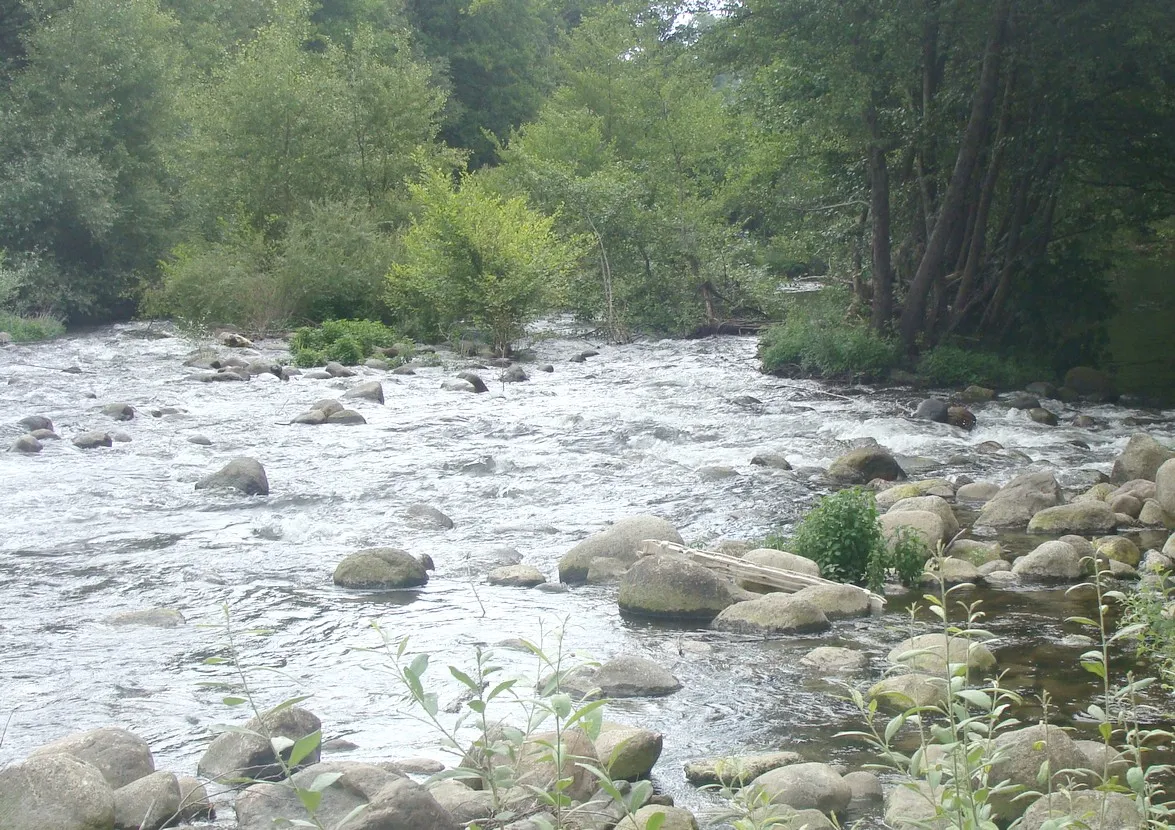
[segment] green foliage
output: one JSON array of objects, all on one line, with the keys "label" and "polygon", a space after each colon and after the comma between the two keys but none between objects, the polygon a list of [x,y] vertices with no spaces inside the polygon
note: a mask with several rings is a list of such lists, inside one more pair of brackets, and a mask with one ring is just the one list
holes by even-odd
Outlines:
[{"label": "green foliage", "polygon": [[[917,585],[924,572],[926,562],[931,553],[922,535],[909,526],[899,526],[887,541],[887,553],[886,557],[876,556],[871,560],[871,565],[876,560],[885,560],[886,569],[893,572],[904,586],[911,587]],[[880,584],[875,579],[869,584]]]},{"label": "green foliage", "polygon": [[582,255],[584,243],[581,239],[562,240],[554,230],[555,219],[529,209],[521,196],[506,200],[488,191],[476,176],[463,176],[456,190],[443,170],[432,169],[411,189],[420,207],[402,241],[402,250],[388,277],[388,304],[404,320],[416,320],[426,335],[444,336],[463,322],[486,330],[496,351],[505,354],[530,321],[554,307],[562,295],[566,281]]},{"label": "green foliage", "polygon": [[9,334],[14,342],[23,342],[45,340],[55,338],[65,334],[65,326],[61,321],[54,317],[47,315],[23,316],[0,310],[0,332],[5,332]]},{"label": "green foliage", "polygon": [[760,349],[763,371],[776,374],[800,374],[839,379],[880,379],[900,362],[901,351],[897,344],[872,332],[864,323],[855,320],[845,308],[843,295],[825,288],[816,297],[796,298],[790,305],[784,322],[768,329],[762,335]]},{"label": "green foliage", "polygon": [[1021,388],[1028,383],[1050,377],[1054,373],[1045,367],[1026,365],[1014,358],[1006,358],[991,352],[969,349],[947,344],[934,347],[921,356],[916,369],[918,376],[926,383],[933,386],[962,387],[974,384],[994,388]]},{"label": "green foliage", "polygon": [[398,336],[393,329],[377,321],[340,319],[326,321],[315,327],[304,327],[297,330],[291,338],[290,347],[295,364],[302,367],[322,365],[329,361],[335,361],[345,365],[357,365],[372,355],[377,347],[389,347],[395,343]]}]

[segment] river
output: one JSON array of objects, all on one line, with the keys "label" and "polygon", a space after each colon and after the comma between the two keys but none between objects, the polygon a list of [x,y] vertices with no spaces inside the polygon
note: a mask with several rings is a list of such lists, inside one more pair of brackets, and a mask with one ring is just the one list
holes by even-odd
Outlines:
[{"label": "river", "polygon": [[[685,688],[666,699],[621,701],[609,716],[664,731],[666,744],[654,781],[686,807],[708,801],[685,784],[680,764],[699,755],[782,748],[856,767],[868,759],[859,747],[831,735],[859,724],[833,684],[804,673],[796,658],[815,644],[850,644],[872,654],[876,679],[884,653],[911,628],[900,597],[881,618],[837,625],[826,636],[766,641],[622,619],[611,586],[591,586],[557,593],[486,586],[481,580],[505,546],[556,579],[558,558],[574,544],[618,518],[650,512],[671,520],[690,544],[756,538],[792,524],[824,489],[815,472],[861,439],[875,438],[918,474],[1004,481],[1026,469],[1052,469],[1066,487],[1083,487],[1108,470],[1140,419],[1159,440],[1175,444],[1175,413],[1047,402],[1066,420],[1078,412],[1095,417],[1097,428],[1047,427],[997,403],[977,406],[978,427],[972,432],[906,418],[925,392],[838,387],[759,374],[753,338],[730,337],[611,346],[570,336],[566,329],[535,339],[532,349],[554,372],[531,371],[529,383],[501,384],[496,369],[481,369],[489,394],[441,391],[439,382],[470,361],[442,351],[443,365],[403,377],[363,368],[356,379],[259,378],[247,383],[195,384],[181,364],[195,344],[183,336],[145,337],[143,325],[125,325],[0,351],[0,437],[10,444],[22,431],[15,422],[30,413],[50,416],[64,440],[48,441],[40,455],[0,454],[0,719],[10,719],[0,750],[0,766],[65,733],[106,725],[123,725],[151,743],[158,768],[191,775],[215,725],[245,717],[220,701],[226,692],[202,684],[233,679],[228,668],[203,662],[227,654],[226,606],[247,678],[263,706],[305,692],[327,735],[356,745],[337,760],[442,755],[437,735],[411,716],[379,653],[373,623],[431,653],[442,703],[459,693],[442,664],[470,665],[476,646],[566,626],[565,646],[602,660],[624,652],[652,657],[679,675]],[[1004,639],[996,653],[1020,689],[1052,688],[1063,713],[1092,686],[1080,677],[1075,651],[1058,648],[1065,614],[1080,611],[1058,591],[992,593],[993,627]],[[350,592],[333,587],[330,574],[345,554],[384,544],[431,556],[437,568],[425,590],[403,594]],[[364,426],[287,425],[311,403],[373,378],[383,381],[386,404],[359,402]],[[272,495],[252,498],[194,490],[195,481],[239,455],[256,456],[266,467]],[[188,623],[175,629],[111,626],[108,615],[150,607],[178,608]],[[420,529],[404,516],[406,505],[421,502],[437,507],[455,521],[450,530]],[[89,429],[125,432],[131,441],[82,451],[68,439]],[[752,455],[766,450],[785,454],[796,472],[751,466]],[[135,419],[117,424],[98,409],[121,400],[137,408]],[[258,343],[263,357],[285,358],[283,343]],[[524,656],[498,652],[510,669],[526,668]],[[704,467],[729,466],[737,474],[714,478]],[[570,359],[588,347],[600,352],[580,364]],[[976,449],[990,440],[1006,447],[997,453]]]}]

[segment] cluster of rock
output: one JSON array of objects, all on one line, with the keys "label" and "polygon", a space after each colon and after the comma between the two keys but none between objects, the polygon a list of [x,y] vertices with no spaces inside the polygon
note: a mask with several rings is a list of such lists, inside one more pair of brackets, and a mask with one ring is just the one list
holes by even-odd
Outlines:
[{"label": "cluster of rock", "polygon": [[[17,453],[34,454],[41,452],[44,448],[43,442],[61,440],[51,419],[43,415],[30,415],[19,420],[18,426],[27,431],[16,439],[8,451]],[[78,432],[72,439],[72,444],[80,449],[92,449],[98,447],[111,447],[115,443],[125,443],[133,440],[127,433],[117,430],[110,431],[98,430]],[[119,402],[101,406],[99,413],[116,421],[131,421],[135,416],[136,410],[130,404]]]},{"label": "cluster of rock", "polygon": [[155,830],[181,821],[191,822],[211,817],[212,809],[203,785],[197,779],[156,770],[151,750],[143,739],[121,728],[107,727],[71,735],[34,750],[25,761],[0,769],[0,824],[7,830]]}]

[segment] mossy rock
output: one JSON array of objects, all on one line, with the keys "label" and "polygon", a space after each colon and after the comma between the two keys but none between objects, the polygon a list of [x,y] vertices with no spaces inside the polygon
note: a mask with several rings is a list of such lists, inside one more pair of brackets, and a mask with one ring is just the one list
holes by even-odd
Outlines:
[{"label": "mossy rock", "polygon": [[394,548],[376,548],[359,551],[346,557],[336,568],[333,578],[335,584],[341,587],[357,589],[394,589],[420,587],[428,582],[428,574],[423,564],[405,551]]},{"label": "mossy rock", "polygon": [[1128,565],[1133,568],[1137,568],[1141,560],[1141,553],[1138,547],[1129,539],[1121,536],[1112,535],[1101,537],[1095,541],[1094,545],[1099,556]]}]

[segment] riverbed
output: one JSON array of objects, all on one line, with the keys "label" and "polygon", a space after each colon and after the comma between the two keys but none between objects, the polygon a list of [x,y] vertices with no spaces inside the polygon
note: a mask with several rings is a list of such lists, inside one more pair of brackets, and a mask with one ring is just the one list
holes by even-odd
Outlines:
[{"label": "riverbed", "polygon": [[[441,364],[407,377],[361,367],[356,378],[319,380],[262,375],[248,383],[196,383],[182,362],[202,341],[133,323],[0,351],[0,439],[11,445],[23,415],[46,414],[62,437],[35,456],[0,453],[0,720],[9,719],[0,750],[0,766],[63,734],[104,725],[128,727],[151,743],[158,768],[191,775],[217,724],[245,719],[210,682],[240,683],[228,667],[204,661],[229,654],[226,615],[249,686],[264,707],[299,693],[323,722],[325,736],[356,747],[323,756],[351,760],[443,755],[437,734],[414,718],[387,670],[372,624],[431,653],[442,704],[460,693],[443,664],[470,665],[475,648],[515,637],[537,638],[565,626],[564,647],[601,660],[623,653],[646,655],[675,672],[685,687],[667,698],[619,701],[608,716],[663,731],[666,745],[654,782],[688,808],[710,803],[683,781],[682,762],[703,755],[782,749],[856,768],[870,759],[860,746],[832,735],[860,724],[834,683],[805,673],[796,658],[815,644],[846,644],[870,653],[874,670],[853,680],[863,686],[880,676],[884,653],[912,630],[907,597],[894,596],[884,617],[835,625],[826,636],[767,641],[623,619],[612,586],[587,586],[560,593],[487,586],[481,579],[507,547],[557,581],[557,559],[576,543],[621,517],[652,513],[672,521],[688,543],[704,546],[787,530],[828,486],[817,470],[862,441],[873,439],[894,452],[914,477],[968,477],[1001,483],[1026,470],[1051,469],[1066,488],[1083,489],[1105,473],[1132,433],[1144,431],[1175,445],[1175,412],[1046,401],[1063,423],[1049,428],[998,402],[974,406],[978,426],[971,432],[907,417],[927,391],[836,386],[759,374],[754,338],[733,337],[611,345],[575,335],[566,325],[534,337],[529,382],[502,384],[497,369],[477,368],[491,391],[479,395],[440,389],[441,380],[477,362],[440,349]],[[1026,692],[1050,689],[1063,720],[1095,689],[1059,638],[1076,630],[1064,617],[1090,611],[1058,590],[986,593],[1009,682]],[[337,589],[330,576],[344,555],[384,544],[431,556],[437,568],[421,592],[363,593]],[[289,425],[310,404],[373,378],[383,383],[386,404],[358,401],[366,426]],[[258,458],[266,468],[272,495],[254,498],[195,490],[195,481],[241,454]],[[188,623],[175,629],[111,626],[107,616],[150,607],[178,608]],[[412,503],[431,504],[454,520],[451,530],[417,528],[403,512]],[[68,439],[85,430],[122,431],[130,440],[94,450],[79,450]],[[762,451],[786,455],[794,471],[753,466],[750,459]],[[112,401],[135,406],[134,420],[116,423],[98,410]],[[288,358],[284,342],[258,342],[254,358]],[[533,671],[519,652],[497,652],[508,669]],[[1065,425],[1077,413],[1094,417],[1093,429]],[[586,348],[600,354],[572,362]]]}]

